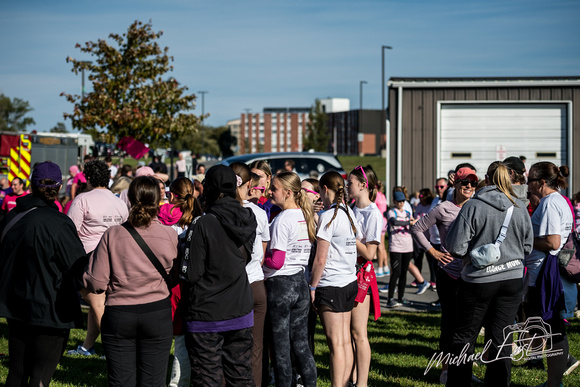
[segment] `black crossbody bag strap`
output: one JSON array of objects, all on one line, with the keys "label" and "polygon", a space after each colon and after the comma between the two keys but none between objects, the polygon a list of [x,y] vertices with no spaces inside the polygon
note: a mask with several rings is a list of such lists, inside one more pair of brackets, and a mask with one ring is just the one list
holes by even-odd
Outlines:
[{"label": "black crossbody bag strap", "polygon": [[145,254],[150,261],[163,277],[168,287],[170,286],[169,281],[169,276],[162,264],[159,261],[155,255],[134,227],[127,222],[121,224],[131,235]]}]

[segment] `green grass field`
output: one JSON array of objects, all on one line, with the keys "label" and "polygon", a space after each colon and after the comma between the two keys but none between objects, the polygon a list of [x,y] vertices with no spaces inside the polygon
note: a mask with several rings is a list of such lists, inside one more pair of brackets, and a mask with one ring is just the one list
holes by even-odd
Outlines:
[{"label": "green grass field", "polygon": [[[413,313],[397,311],[386,311],[377,323],[369,319],[369,339],[372,350],[372,358],[369,386],[439,386],[440,368],[434,368],[424,375],[429,360],[436,351],[438,345],[440,313]],[[85,358],[64,355],[55,374],[51,386],[107,386],[106,361],[97,357]],[[329,353],[321,327],[319,323],[315,337],[316,344],[315,355],[318,370],[319,386],[330,386]],[[546,381],[546,372],[516,367],[512,367],[512,386],[520,387],[537,385]],[[580,358],[580,331],[578,320],[574,319],[568,331],[571,353]],[[8,355],[8,329],[5,319],[0,319],[0,352]],[[82,343],[86,332],[82,330],[72,330],[68,348],[71,349]],[[564,378],[564,386],[580,386],[580,369]],[[3,357],[0,362],[0,382],[5,381],[8,373],[8,357]],[[482,380],[485,372],[485,366],[476,366],[473,371]],[[103,350],[99,340],[96,346],[97,352],[102,354]],[[484,339],[480,337],[477,350],[481,350]],[[473,382],[473,386],[482,386]]]}]

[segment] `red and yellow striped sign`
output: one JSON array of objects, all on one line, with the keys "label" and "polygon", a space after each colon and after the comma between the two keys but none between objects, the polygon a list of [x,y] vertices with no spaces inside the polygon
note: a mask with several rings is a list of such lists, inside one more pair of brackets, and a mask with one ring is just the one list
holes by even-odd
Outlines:
[{"label": "red and yellow striped sign", "polygon": [[22,134],[20,137],[19,146],[15,148],[10,148],[9,168],[8,179],[10,182],[16,177],[23,179],[29,179],[31,171],[30,162],[31,164],[31,142],[27,134]]}]

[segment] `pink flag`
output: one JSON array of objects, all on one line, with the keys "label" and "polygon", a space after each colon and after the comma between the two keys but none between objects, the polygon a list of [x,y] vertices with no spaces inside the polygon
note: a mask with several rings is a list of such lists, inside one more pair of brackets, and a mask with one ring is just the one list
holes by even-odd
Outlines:
[{"label": "pink flag", "polygon": [[117,143],[117,147],[122,150],[127,152],[131,156],[136,159],[139,159],[145,155],[149,152],[149,148],[139,141],[132,137],[128,136],[123,138]]}]

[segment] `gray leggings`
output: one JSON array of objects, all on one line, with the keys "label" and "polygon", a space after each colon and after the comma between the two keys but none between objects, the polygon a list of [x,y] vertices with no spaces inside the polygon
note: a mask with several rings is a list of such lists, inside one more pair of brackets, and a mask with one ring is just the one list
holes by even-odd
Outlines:
[{"label": "gray leggings", "polygon": [[267,313],[271,323],[272,335],[272,344],[275,363],[274,367],[276,386],[291,386],[292,380],[292,367],[291,352],[293,352],[304,387],[316,386],[317,380],[316,365],[308,344],[308,314],[310,306],[310,298],[307,284],[303,272],[294,275],[286,276],[277,276],[269,278],[265,281],[267,292]]}]

